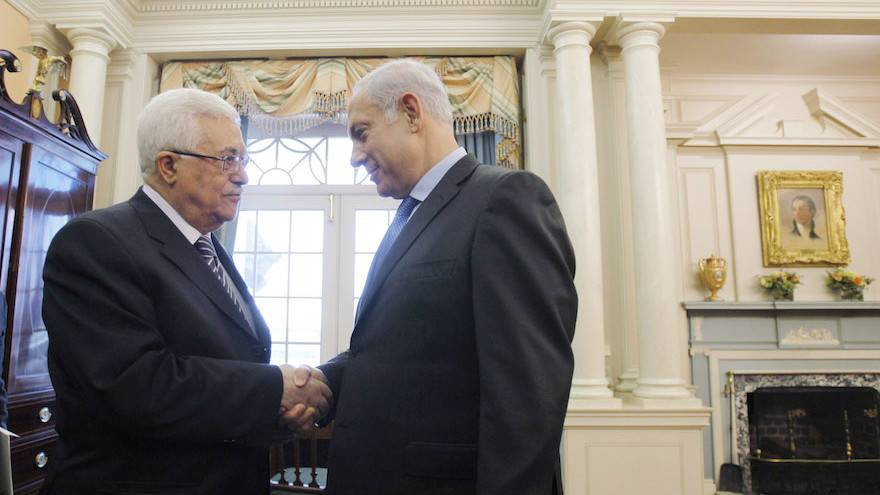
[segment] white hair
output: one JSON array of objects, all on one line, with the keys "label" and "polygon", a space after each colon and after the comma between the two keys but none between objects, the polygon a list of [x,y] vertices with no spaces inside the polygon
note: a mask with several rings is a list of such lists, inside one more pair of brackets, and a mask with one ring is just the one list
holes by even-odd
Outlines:
[{"label": "white hair", "polygon": [[176,149],[183,151],[190,151],[197,147],[202,139],[202,131],[197,124],[197,120],[202,117],[217,118],[226,118],[233,122],[236,126],[240,126],[240,117],[232,106],[217,95],[196,89],[182,88],[168,91],[154,96],[144,108],[138,118],[137,137],[140,167],[144,178],[152,174],[156,171],[155,158],[160,151]]},{"label": "white hair", "polygon": [[444,123],[452,125],[452,112],[445,86],[438,75],[430,68],[424,64],[412,59],[402,59],[386,63],[369,73],[355,84],[352,96],[361,94],[383,111],[387,123],[395,122],[400,112],[399,102],[402,96],[408,92],[417,95],[421,101],[427,114]]}]

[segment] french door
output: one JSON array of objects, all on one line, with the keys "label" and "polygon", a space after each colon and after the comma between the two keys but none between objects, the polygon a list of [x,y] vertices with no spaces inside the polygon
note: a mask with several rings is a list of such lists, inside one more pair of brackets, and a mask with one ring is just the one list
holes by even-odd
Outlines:
[{"label": "french door", "polygon": [[374,254],[396,210],[399,201],[377,197],[374,186],[258,186],[248,186],[243,196],[236,229],[233,258],[271,331],[273,363],[307,364],[314,365],[329,359],[348,348],[357,304]]}]

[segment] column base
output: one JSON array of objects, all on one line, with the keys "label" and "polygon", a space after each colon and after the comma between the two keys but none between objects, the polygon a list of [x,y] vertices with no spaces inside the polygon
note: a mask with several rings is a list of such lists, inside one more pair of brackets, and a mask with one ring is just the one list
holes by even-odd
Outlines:
[{"label": "column base", "polygon": [[670,379],[640,379],[628,400],[629,403],[639,407],[665,409],[682,409],[703,408],[704,406],[701,399],[694,397],[693,391],[684,383],[680,380]]},{"label": "column base", "polygon": [[571,388],[568,406],[568,410],[599,409],[612,409],[622,407],[622,400],[614,396],[605,379],[574,379]]},{"label": "column base", "polygon": [[618,385],[614,388],[618,395],[623,396],[630,396],[637,386],[638,372],[637,368],[624,371],[621,375],[620,374]]},{"label": "column base", "polygon": [[633,395],[627,398],[627,404],[647,409],[699,409],[705,407],[700,399],[692,397],[676,399],[646,398]]}]

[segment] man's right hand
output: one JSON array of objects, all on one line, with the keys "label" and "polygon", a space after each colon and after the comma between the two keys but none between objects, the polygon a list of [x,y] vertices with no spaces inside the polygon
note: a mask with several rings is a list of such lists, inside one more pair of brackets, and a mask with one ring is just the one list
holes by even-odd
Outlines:
[{"label": "man's right hand", "polygon": [[285,364],[279,366],[283,379],[283,390],[280,408],[282,419],[291,429],[300,430],[309,428],[319,419],[328,412],[333,399],[332,394],[321,371],[307,366],[295,367]]}]

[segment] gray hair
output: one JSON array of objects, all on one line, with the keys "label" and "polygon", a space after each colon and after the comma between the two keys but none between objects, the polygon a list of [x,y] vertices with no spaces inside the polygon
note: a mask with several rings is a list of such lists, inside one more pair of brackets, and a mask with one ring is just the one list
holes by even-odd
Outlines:
[{"label": "gray hair", "polygon": [[395,122],[400,112],[399,104],[401,98],[405,93],[410,92],[418,96],[424,106],[426,113],[439,121],[452,125],[452,112],[446,88],[437,74],[430,68],[424,64],[412,59],[402,59],[386,63],[369,73],[355,84],[352,95],[363,94],[368,100],[382,110],[387,123]]},{"label": "gray hair", "polygon": [[815,201],[810,197],[806,195],[798,195],[793,198],[791,203],[793,208],[795,201],[801,201],[807,204],[814,216],[817,210]]},{"label": "gray hair", "polygon": [[137,126],[137,138],[140,168],[144,178],[156,171],[155,159],[158,153],[164,150],[178,149],[183,151],[196,149],[203,137],[196,120],[202,117],[217,118],[226,118],[233,122],[236,126],[240,126],[240,117],[232,106],[217,95],[196,89],[182,88],[165,92],[153,97],[140,113]]}]

